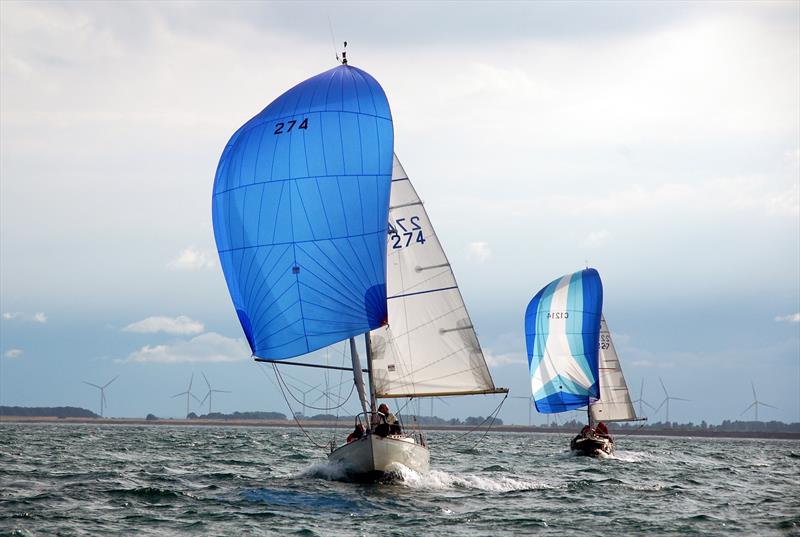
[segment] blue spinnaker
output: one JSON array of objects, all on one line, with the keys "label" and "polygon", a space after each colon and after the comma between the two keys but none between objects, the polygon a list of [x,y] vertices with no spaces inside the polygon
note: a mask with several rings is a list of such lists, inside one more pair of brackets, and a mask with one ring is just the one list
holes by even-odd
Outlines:
[{"label": "blue spinnaker", "polygon": [[528,305],[525,317],[525,331],[533,397],[537,410],[542,413],[558,413],[583,407],[600,398],[598,366],[598,349],[603,295],[602,284],[598,271],[588,268],[555,280],[538,292]]},{"label": "blue spinnaker", "polygon": [[393,129],[390,109],[383,89],[371,75],[355,67],[342,65],[306,80],[284,93],[243,126],[231,138],[223,152],[215,176],[212,205],[214,232],[221,263],[237,315],[255,357],[283,359],[301,355],[379,327],[386,319],[386,239],[393,156]]}]

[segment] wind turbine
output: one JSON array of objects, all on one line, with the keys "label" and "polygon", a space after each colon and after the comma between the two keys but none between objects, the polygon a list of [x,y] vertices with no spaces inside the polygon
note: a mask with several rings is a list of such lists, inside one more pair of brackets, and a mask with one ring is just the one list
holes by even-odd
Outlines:
[{"label": "wind turbine", "polygon": [[689,401],[691,400],[675,397],[670,397],[660,376],[659,381],[665,394],[665,398],[659,406],[655,411],[656,414],[666,402],[666,422],[670,424],[669,413],[669,404],[670,400]]},{"label": "wind turbine", "polygon": [[117,379],[119,375],[118,375],[102,386],[101,386],[85,381],[82,382],[99,389],[100,391],[100,414],[101,418],[104,417],[104,406],[107,405],[107,400],[105,396],[104,390],[113,382]]},{"label": "wind turbine", "polygon": [[643,405],[648,407],[652,410],[656,410],[655,408],[643,399],[643,391],[644,379],[642,378],[640,386],[640,391],[639,398],[633,402],[634,404],[639,403],[639,417],[643,417],[645,415],[643,411]]},{"label": "wind turbine", "polygon": [[[311,387],[307,390],[303,391],[304,390],[298,390],[302,392],[302,397],[303,417],[306,417],[305,411],[306,413],[306,398],[307,394],[313,391],[318,389],[322,384],[318,384],[318,385]],[[314,404],[322,398],[327,395],[324,391],[321,396],[316,399],[312,404]]]},{"label": "wind turbine", "polygon": [[758,409],[759,405],[768,407],[769,408],[777,409],[777,407],[761,402],[757,398],[757,397],[753,382],[751,380],[751,386],[753,394],[754,400],[742,413],[740,416],[744,415],[751,408],[755,408],[755,421],[759,421],[758,414]]},{"label": "wind turbine", "polygon": [[201,402],[195,395],[191,393],[191,389],[193,381],[193,373],[192,373],[188,387],[186,391],[173,395],[172,398],[175,398],[186,394],[187,401],[186,410],[186,416],[188,417],[190,410],[190,398],[194,398],[196,401]]},{"label": "wind turbine", "polygon": [[[201,373],[208,387],[208,391],[202,401],[200,401],[200,407],[208,398],[208,414],[212,413],[211,401],[211,397],[212,393],[232,393],[231,391],[225,390],[217,390],[212,388],[207,378],[203,371]],[[188,410],[187,413],[188,416]]]},{"label": "wind turbine", "polygon": [[533,400],[533,396],[529,396],[525,397],[521,396],[510,396],[511,398],[518,399],[523,399],[528,401],[528,426],[532,426],[532,414]]},{"label": "wind turbine", "polygon": [[449,406],[449,403],[443,399],[439,397],[431,397],[430,400],[430,418],[432,419],[434,416],[434,400],[437,399],[444,403],[445,405]]}]

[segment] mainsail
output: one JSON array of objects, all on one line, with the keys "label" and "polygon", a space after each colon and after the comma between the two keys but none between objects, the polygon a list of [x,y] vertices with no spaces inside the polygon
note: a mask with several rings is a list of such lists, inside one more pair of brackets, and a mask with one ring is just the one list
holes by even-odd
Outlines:
[{"label": "mainsail", "polygon": [[450,265],[421,201],[403,168],[395,156],[392,177],[388,232],[387,300],[389,324],[371,331],[372,374],[377,397],[413,397],[506,392],[495,388],[479,343]]},{"label": "mainsail", "polygon": [[590,405],[591,418],[596,421],[632,421],[638,419],[631,400],[629,392],[613,342],[604,317],[602,317],[599,338],[599,369],[601,392],[601,399]]},{"label": "mainsail", "polygon": [[542,413],[557,413],[584,407],[601,397],[598,381],[598,342],[602,309],[602,284],[598,272],[593,269],[586,269],[555,280],[538,292],[528,305],[525,317],[525,331],[533,397],[537,410]]},{"label": "mainsail", "polygon": [[212,209],[215,238],[226,281],[244,332],[255,356],[275,360],[301,355],[374,329],[386,322],[386,228],[392,172],[393,129],[390,109],[382,87],[367,72],[343,64],[307,80],[287,91],[244,125],[231,137],[221,157],[214,182]]}]

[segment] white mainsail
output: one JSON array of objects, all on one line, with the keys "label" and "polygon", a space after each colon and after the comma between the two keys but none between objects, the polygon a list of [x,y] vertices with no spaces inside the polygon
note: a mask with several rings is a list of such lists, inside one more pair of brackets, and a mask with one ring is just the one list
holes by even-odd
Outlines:
[{"label": "white mainsail", "polygon": [[505,392],[495,388],[482,351],[449,263],[421,201],[403,168],[395,155],[390,199],[387,268],[388,325],[371,331],[372,373],[377,397],[415,397]]},{"label": "white mainsail", "polygon": [[604,317],[601,317],[601,321],[599,341],[599,371],[600,399],[590,405],[591,418],[595,421],[628,421],[637,420],[637,418],[628,389],[614,345]]}]

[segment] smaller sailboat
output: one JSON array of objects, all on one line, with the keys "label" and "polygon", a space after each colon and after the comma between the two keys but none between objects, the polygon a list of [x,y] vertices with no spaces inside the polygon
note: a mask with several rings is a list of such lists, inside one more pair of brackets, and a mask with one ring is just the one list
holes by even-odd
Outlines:
[{"label": "smaller sailboat", "polygon": [[541,413],[557,413],[587,408],[587,425],[571,442],[570,447],[576,454],[592,456],[611,455],[615,446],[605,422],[638,420],[612,339],[602,312],[603,296],[602,282],[596,269],[588,268],[554,280],[538,292],[528,305],[525,317],[526,340],[533,398],[537,410]]}]

